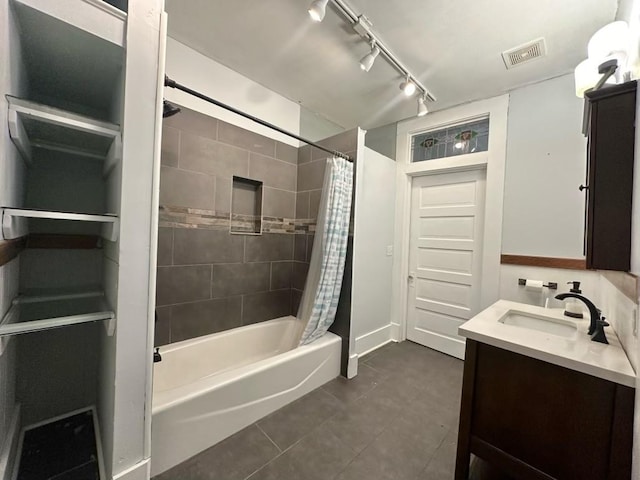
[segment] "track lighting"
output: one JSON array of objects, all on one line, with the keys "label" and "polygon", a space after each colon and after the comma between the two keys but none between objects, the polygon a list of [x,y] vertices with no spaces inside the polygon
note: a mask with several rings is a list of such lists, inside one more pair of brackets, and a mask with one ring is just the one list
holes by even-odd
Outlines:
[{"label": "track lighting", "polygon": [[380,50],[374,42],[372,42],[371,47],[371,51],[366,56],[362,58],[360,62],[360,66],[363,71],[368,72],[374,64],[375,60],[380,53]]},{"label": "track lighting", "polygon": [[407,77],[407,79],[400,84],[400,88],[404,93],[407,97],[409,97],[415,94],[416,90],[416,85],[411,81],[409,77]]},{"label": "track lighting", "polygon": [[417,116],[420,117],[424,116],[428,113],[428,109],[425,103],[425,98],[426,97],[422,96],[418,98],[418,107]]},{"label": "track lighting", "polygon": [[312,20],[316,22],[320,22],[324,19],[328,2],[328,0],[314,0],[311,4],[308,10],[310,16]]}]

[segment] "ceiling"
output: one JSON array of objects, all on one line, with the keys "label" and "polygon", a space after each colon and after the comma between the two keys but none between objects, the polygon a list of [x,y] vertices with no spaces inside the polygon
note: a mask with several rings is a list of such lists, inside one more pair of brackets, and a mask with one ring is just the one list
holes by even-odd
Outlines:
[{"label": "ceiling", "polygon": [[[346,0],[356,13],[366,15],[373,23],[373,30],[438,100],[428,108],[438,110],[469,101],[498,95],[519,86],[570,72],[586,55],[586,46],[590,37],[598,28],[615,19],[618,0],[400,0]],[[416,99],[405,99],[398,87],[402,77],[380,56],[368,74],[359,69],[359,60],[370,48],[331,6],[322,23],[313,23],[306,12],[311,0],[166,0],[170,36],[211,58],[345,128],[360,126],[367,129],[415,116]],[[546,38],[547,56],[507,71],[500,52],[540,37]]]}]

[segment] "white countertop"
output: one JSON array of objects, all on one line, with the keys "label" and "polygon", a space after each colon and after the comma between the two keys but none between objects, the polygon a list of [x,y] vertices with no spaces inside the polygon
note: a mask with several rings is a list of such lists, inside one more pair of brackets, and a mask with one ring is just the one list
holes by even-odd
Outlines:
[{"label": "white countertop", "polygon": [[[617,336],[611,327],[604,328],[609,345],[593,342],[587,332],[589,324],[589,315],[586,311],[584,319],[572,319],[563,315],[563,309],[550,309],[504,300],[500,300],[459,327],[459,334],[470,339],[583,373],[635,388],[636,375],[625,353]],[[575,322],[577,329],[575,334],[569,338],[517,326],[505,324],[499,321],[510,311],[559,319],[563,322]]]}]

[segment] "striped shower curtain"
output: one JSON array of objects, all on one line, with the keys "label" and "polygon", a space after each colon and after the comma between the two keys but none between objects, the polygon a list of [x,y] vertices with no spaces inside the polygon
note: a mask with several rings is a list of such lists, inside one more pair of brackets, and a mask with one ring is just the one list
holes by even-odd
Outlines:
[{"label": "striped shower curtain", "polygon": [[327,160],[316,230],[309,270],[297,317],[307,324],[300,340],[301,345],[310,343],[324,335],[335,320],[345,265],[350,219],[353,184],[353,164],[345,159],[334,157]]}]

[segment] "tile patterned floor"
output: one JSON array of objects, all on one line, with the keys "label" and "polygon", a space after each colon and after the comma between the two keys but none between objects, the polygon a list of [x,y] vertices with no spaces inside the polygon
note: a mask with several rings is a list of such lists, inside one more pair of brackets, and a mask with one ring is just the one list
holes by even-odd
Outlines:
[{"label": "tile patterned floor", "polygon": [[462,376],[463,362],[410,342],[390,344],[360,359],[358,377],[349,380],[340,377],[158,477],[154,480],[449,480],[453,478]]}]

